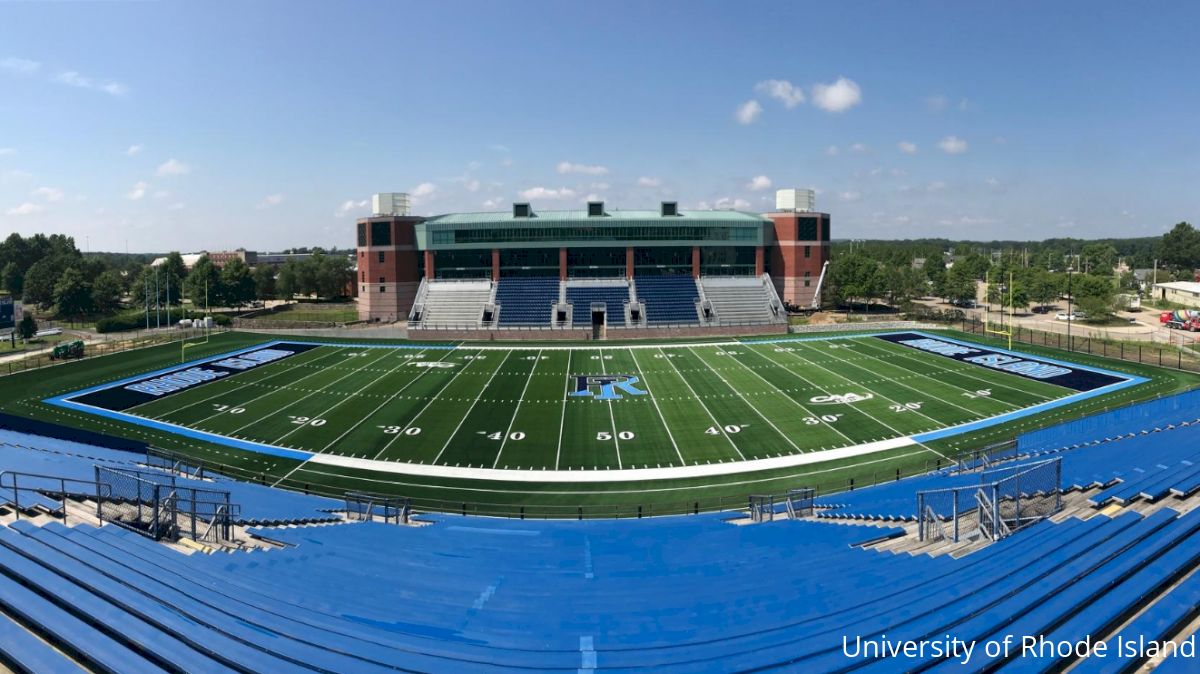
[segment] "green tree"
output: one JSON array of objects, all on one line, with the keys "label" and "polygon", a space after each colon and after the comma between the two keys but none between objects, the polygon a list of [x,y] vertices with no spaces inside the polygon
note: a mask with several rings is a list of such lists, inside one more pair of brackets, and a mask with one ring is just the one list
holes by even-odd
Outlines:
[{"label": "green tree", "polygon": [[291,301],[299,290],[299,265],[293,260],[288,260],[280,269],[276,279],[276,294],[279,299]]},{"label": "green tree", "polygon": [[92,300],[95,308],[99,313],[109,314],[117,310],[120,306],[120,301],[123,291],[123,286],[120,274],[114,270],[108,270],[96,277],[92,284]]},{"label": "green tree", "polygon": [[1030,299],[1040,308],[1051,304],[1058,298],[1062,291],[1060,281],[1055,275],[1043,270],[1037,270],[1032,276],[1028,293]]},{"label": "green tree", "polygon": [[184,295],[184,282],[188,274],[183,258],[178,251],[171,251],[167,256],[164,262],[160,267],[160,290],[163,301],[172,305],[177,305],[181,303]]},{"label": "green tree", "polygon": [[65,270],[54,287],[53,298],[59,315],[71,317],[79,317],[92,313],[94,309],[92,298],[92,289],[83,273],[75,267],[71,267]]},{"label": "green tree", "polygon": [[220,273],[220,295],[224,306],[241,307],[254,299],[255,293],[254,279],[248,266],[240,259],[234,258],[224,265]]},{"label": "green tree", "polygon": [[193,266],[183,284],[185,294],[191,301],[195,309],[199,310],[206,306],[219,306],[223,304],[223,299],[221,295],[220,274],[207,255],[203,255]]},{"label": "green tree", "polygon": [[23,287],[23,299],[26,304],[47,308],[54,304],[54,292],[55,284],[61,275],[62,271],[53,259],[43,259],[33,264],[29,269],[25,277]]},{"label": "green tree", "polygon": [[942,291],[944,296],[947,301],[958,304],[976,299],[976,281],[974,275],[965,267],[957,263],[948,270]]},{"label": "green tree", "polygon": [[0,272],[0,282],[9,293],[15,297],[21,297],[23,292],[24,282],[24,273],[16,261],[11,261],[4,265],[2,272]]},{"label": "green tree", "polygon": [[344,295],[351,278],[351,272],[349,260],[346,256],[339,254],[335,255],[321,255],[318,262],[317,281],[317,292],[320,297],[332,298]]},{"label": "green tree", "polygon": [[1174,268],[1191,270],[1200,265],[1200,233],[1187,222],[1180,222],[1170,231],[1162,236],[1158,248],[1158,256],[1165,266]]},{"label": "green tree", "polygon": [[36,321],[31,313],[25,312],[17,328],[17,334],[24,340],[32,339],[36,335],[38,328]]},{"label": "green tree", "polygon": [[255,287],[255,297],[259,300],[268,300],[275,299],[276,291],[276,281],[274,269],[270,265],[260,264],[253,271],[253,275]]}]

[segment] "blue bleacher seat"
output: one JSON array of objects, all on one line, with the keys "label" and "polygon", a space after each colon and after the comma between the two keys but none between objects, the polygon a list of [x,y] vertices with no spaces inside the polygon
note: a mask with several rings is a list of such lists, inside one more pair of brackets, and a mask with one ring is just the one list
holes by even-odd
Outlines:
[{"label": "blue bleacher seat", "polygon": [[630,301],[629,286],[623,283],[619,285],[583,286],[567,286],[566,291],[566,298],[568,303],[572,305],[572,322],[574,326],[584,326],[591,325],[591,304],[596,303],[603,303],[606,307],[606,325],[625,325],[624,308]]},{"label": "blue bleacher seat", "polygon": [[700,298],[695,280],[690,276],[662,276],[660,277],[638,277],[635,281],[637,299],[645,305],[646,320],[648,324],[698,324],[696,301]]},{"label": "blue bleacher seat", "polygon": [[549,326],[553,319],[553,305],[559,301],[559,279],[555,277],[540,277],[526,278],[517,277],[513,278],[502,278],[498,283],[494,302],[500,307],[499,326]]}]

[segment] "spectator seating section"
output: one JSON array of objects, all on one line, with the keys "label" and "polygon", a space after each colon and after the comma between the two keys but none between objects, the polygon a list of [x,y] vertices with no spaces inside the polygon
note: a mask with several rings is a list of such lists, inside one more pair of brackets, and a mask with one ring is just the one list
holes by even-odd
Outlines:
[{"label": "spectator seating section", "polygon": [[638,300],[644,305],[646,322],[650,325],[674,324],[679,325],[693,325],[699,323],[696,305],[700,295],[695,280],[690,276],[664,276],[660,277],[640,277],[635,280],[635,287]]},{"label": "spectator seating section", "polygon": [[444,327],[464,326],[475,327],[479,325],[484,307],[491,299],[492,285],[490,281],[431,281],[426,284],[426,294],[423,301],[424,312],[420,322],[423,327]]},{"label": "spectator seating section", "polygon": [[710,302],[718,324],[734,325],[767,324],[778,321],[770,309],[771,295],[765,286],[762,277],[728,278],[703,278],[699,281],[703,289],[704,298]]},{"label": "spectator seating section", "polygon": [[566,300],[572,307],[572,325],[576,327],[591,325],[591,304],[603,302],[606,306],[606,324],[610,326],[622,326],[626,325],[625,314],[625,306],[631,301],[628,282],[620,282],[609,285],[566,285]]},{"label": "spectator seating section", "polygon": [[552,276],[543,278],[503,278],[498,282],[495,302],[500,307],[499,326],[550,326],[553,320],[554,306],[559,300],[560,292],[560,281]]},{"label": "spectator seating section", "polygon": [[[88,482],[95,481],[95,465],[149,471],[156,469],[141,465],[144,455],[4,430],[0,430],[0,470],[54,476]],[[338,519],[328,511],[344,509],[345,505],[341,500],[301,494],[228,478],[222,475],[210,474],[208,480],[191,480],[176,476],[176,485],[230,491],[230,502],[240,506],[240,524],[276,524],[332,521]],[[11,502],[17,497],[23,510],[39,506],[50,513],[60,511],[60,502],[39,493],[21,489],[18,494],[0,493],[0,502]],[[57,481],[18,477],[18,485],[57,491],[60,485]],[[68,483],[65,488],[85,496],[94,496],[94,488]],[[5,476],[4,485],[12,487],[12,477]]]},{"label": "spectator seating section", "polygon": [[[1170,496],[1182,498],[1200,491],[1200,424],[1189,424],[1158,432],[1140,433],[1107,442],[1082,446],[1050,454],[1040,454],[1002,465],[1007,466],[1040,461],[1052,456],[1062,457],[1062,486],[1068,490],[1107,487],[1089,498],[1094,505],[1104,505],[1112,501],[1123,504],[1139,498],[1154,501]],[[819,516],[865,519],[903,520],[916,519],[916,491],[964,486],[979,483],[980,472],[955,474],[948,470],[818,498],[815,505],[825,508]]]},{"label": "spectator seating section", "polygon": [[[331,671],[344,672],[640,669],[673,673],[783,668],[821,673],[858,665],[867,671],[952,670],[961,665],[932,653],[912,658],[846,658],[841,638],[924,639],[949,634],[980,642],[1035,633],[1067,639],[1106,633],[1200,562],[1200,510],[1183,515],[1165,509],[1145,517],[1135,513],[1038,524],[963,558],[894,555],[859,549],[855,543],[897,533],[893,530],[787,520],[736,528],[711,515],[628,520],[546,522],[436,516],[431,526],[413,527],[367,523],[257,530],[258,534],[290,545],[282,549],[186,556],[119,527],[34,525],[24,520],[0,529],[0,607],[89,665],[117,671]],[[1177,586],[1124,631],[1170,632],[1158,622],[1178,619],[1194,582]],[[1066,664],[1057,658],[998,660],[976,650],[970,669],[1006,664],[1009,669],[1041,671]]]}]

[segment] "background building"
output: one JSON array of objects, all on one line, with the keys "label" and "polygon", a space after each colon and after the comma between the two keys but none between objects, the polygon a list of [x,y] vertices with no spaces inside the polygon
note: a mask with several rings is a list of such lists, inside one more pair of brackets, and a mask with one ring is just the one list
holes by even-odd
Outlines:
[{"label": "background building", "polygon": [[657,210],[610,210],[604,202],[589,202],[584,210],[537,210],[527,203],[514,203],[508,212],[446,214],[426,218],[409,215],[407,200],[396,195],[377,195],[372,204],[383,211],[357,221],[356,230],[360,317],[367,320],[395,320],[405,317],[415,302],[421,281],[472,280],[496,282],[506,278],[542,278],[562,281],[642,278],[678,276],[697,279],[728,277],[755,278],[768,273],[778,295],[787,304],[806,306],[811,303],[825,262],[829,259],[830,215],[811,211],[811,193],[806,190],[780,190],[776,211],[765,215],[725,210],[699,211],[679,210],[675,202],[662,202]]}]

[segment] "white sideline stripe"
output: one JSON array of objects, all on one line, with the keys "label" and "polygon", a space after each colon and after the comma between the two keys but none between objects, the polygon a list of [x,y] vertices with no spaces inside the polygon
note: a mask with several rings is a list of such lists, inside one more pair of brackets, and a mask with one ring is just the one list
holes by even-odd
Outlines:
[{"label": "white sideline stripe", "polygon": [[553,471],[475,468],[439,465],[402,463],[350,457],[332,454],[315,454],[307,463],[386,473],[417,476],[536,483],[595,483],[723,476],[733,474],[792,467],[854,457],[918,444],[908,436],[835,449],[744,461],[657,468],[607,470]]}]

